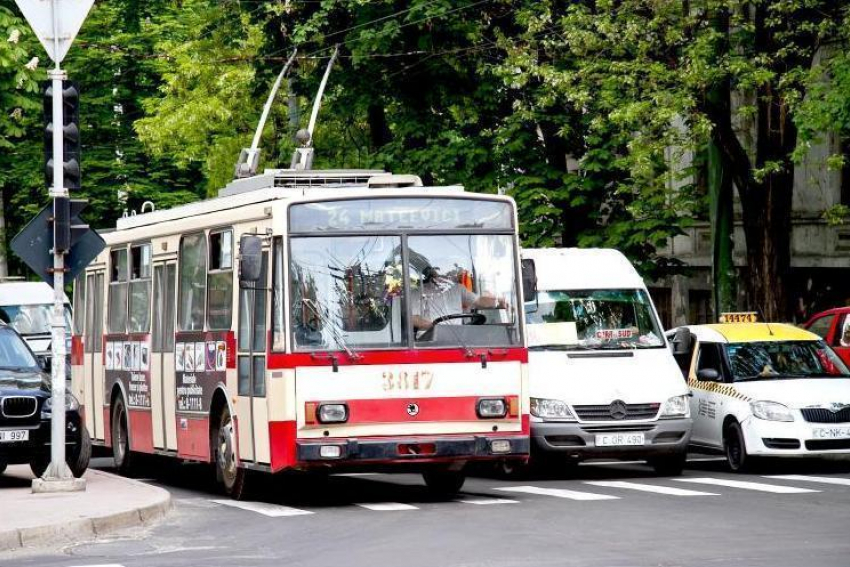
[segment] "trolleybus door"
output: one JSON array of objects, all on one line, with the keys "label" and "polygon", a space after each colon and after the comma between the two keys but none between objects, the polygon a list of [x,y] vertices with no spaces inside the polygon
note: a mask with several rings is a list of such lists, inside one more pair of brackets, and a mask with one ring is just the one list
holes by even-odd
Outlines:
[{"label": "trolleybus door", "polygon": [[176,416],[175,351],[175,336],[176,264],[174,260],[154,262],[153,315],[151,366],[151,382],[154,446],[158,449],[177,450]]},{"label": "trolleybus door", "polygon": [[104,415],[110,408],[104,408],[104,383],[105,377],[103,355],[103,317],[104,293],[104,271],[100,270],[86,274],[86,291],[84,337],[84,403],[86,407],[86,425],[93,437],[97,439],[105,439]]},{"label": "trolleybus door", "polygon": [[268,252],[264,251],[262,261],[262,273],[260,279],[256,284],[250,283],[240,283],[239,298],[237,342],[237,372],[238,388],[237,397],[239,457],[243,460],[268,462],[269,445],[265,374],[266,363],[267,321],[267,306],[270,286],[268,280]]}]

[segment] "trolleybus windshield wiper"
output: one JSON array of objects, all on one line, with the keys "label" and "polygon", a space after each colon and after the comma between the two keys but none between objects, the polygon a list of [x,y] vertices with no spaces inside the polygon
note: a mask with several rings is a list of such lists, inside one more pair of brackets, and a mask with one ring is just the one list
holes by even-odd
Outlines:
[{"label": "trolleybus windshield wiper", "polygon": [[313,300],[308,298],[301,298],[302,303],[310,308],[320,320],[330,331],[332,337],[338,346],[344,350],[350,359],[357,360],[361,358],[360,354],[350,347],[335,324],[330,321],[326,314],[322,312],[321,308],[317,306]]}]

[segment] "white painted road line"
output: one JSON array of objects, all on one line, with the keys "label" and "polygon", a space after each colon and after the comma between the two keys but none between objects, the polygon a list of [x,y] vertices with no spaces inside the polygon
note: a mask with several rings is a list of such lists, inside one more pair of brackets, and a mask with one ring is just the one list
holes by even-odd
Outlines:
[{"label": "white painted road line", "polygon": [[99,564],[97,565],[89,565],[69,566],[70,567],[124,567],[123,565],[117,564]]},{"label": "white painted road line", "polygon": [[705,478],[678,478],[673,480],[681,482],[719,486],[773,493],[783,494],[806,493],[810,493],[821,492],[817,490],[761,483],[725,479],[711,478]]},{"label": "white painted road line", "polygon": [[813,476],[803,475],[766,475],[764,478],[772,479],[811,482],[845,486],[850,486],[850,478]]},{"label": "white painted road line", "polygon": [[486,497],[469,497],[467,498],[457,499],[456,502],[467,504],[480,505],[490,505],[513,504],[519,503],[519,501],[515,500]]},{"label": "white painted road line", "polygon": [[373,511],[394,511],[417,510],[417,507],[409,504],[390,502],[385,502],[381,503],[358,503],[355,505]]},{"label": "white painted road line", "polygon": [[515,487],[501,487],[495,489],[503,491],[554,497],[582,501],[607,500],[614,500],[620,498],[616,496],[567,490],[563,489],[545,488],[533,486],[519,486]]},{"label": "white painted road line", "polygon": [[663,486],[644,484],[622,481],[585,481],[585,484],[595,486],[633,490],[667,495],[688,497],[693,496],[719,496],[715,493],[703,492]]},{"label": "white painted road line", "polygon": [[213,503],[245,510],[253,512],[269,517],[285,517],[314,514],[313,512],[290,507],[260,502],[251,502],[228,500],[220,499],[222,500],[212,500]]}]

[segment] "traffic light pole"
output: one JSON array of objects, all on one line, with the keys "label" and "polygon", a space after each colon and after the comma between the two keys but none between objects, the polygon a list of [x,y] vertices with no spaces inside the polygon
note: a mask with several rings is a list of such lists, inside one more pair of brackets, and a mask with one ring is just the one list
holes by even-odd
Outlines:
[{"label": "traffic light pole", "polygon": [[[53,256],[54,299],[51,332],[51,353],[52,357],[51,372],[52,395],[51,432],[51,462],[43,478],[34,480],[32,488],[34,492],[61,492],[85,490],[85,480],[74,478],[66,462],[66,335],[64,295],[65,252],[54,247],[52,251]],[[50,195],[53,199],[55,217],[57,199],[69,197],[64,181],[63,82],[66,78],[66,74],[57,63],[56,68],[47,74],[52,82],[52,110],[53,182]]]}]

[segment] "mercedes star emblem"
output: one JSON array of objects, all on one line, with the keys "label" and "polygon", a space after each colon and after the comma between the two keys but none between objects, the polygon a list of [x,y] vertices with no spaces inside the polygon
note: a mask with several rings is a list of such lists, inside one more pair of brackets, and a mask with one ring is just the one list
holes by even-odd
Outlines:
[{"label": "mercedes star emblem", "polygon": [[616,420],[620,420],[624,419],[627,415],[627,407],[625,403],[621,400],[615,400],[610,404],[609,411],[612,418]]}]

